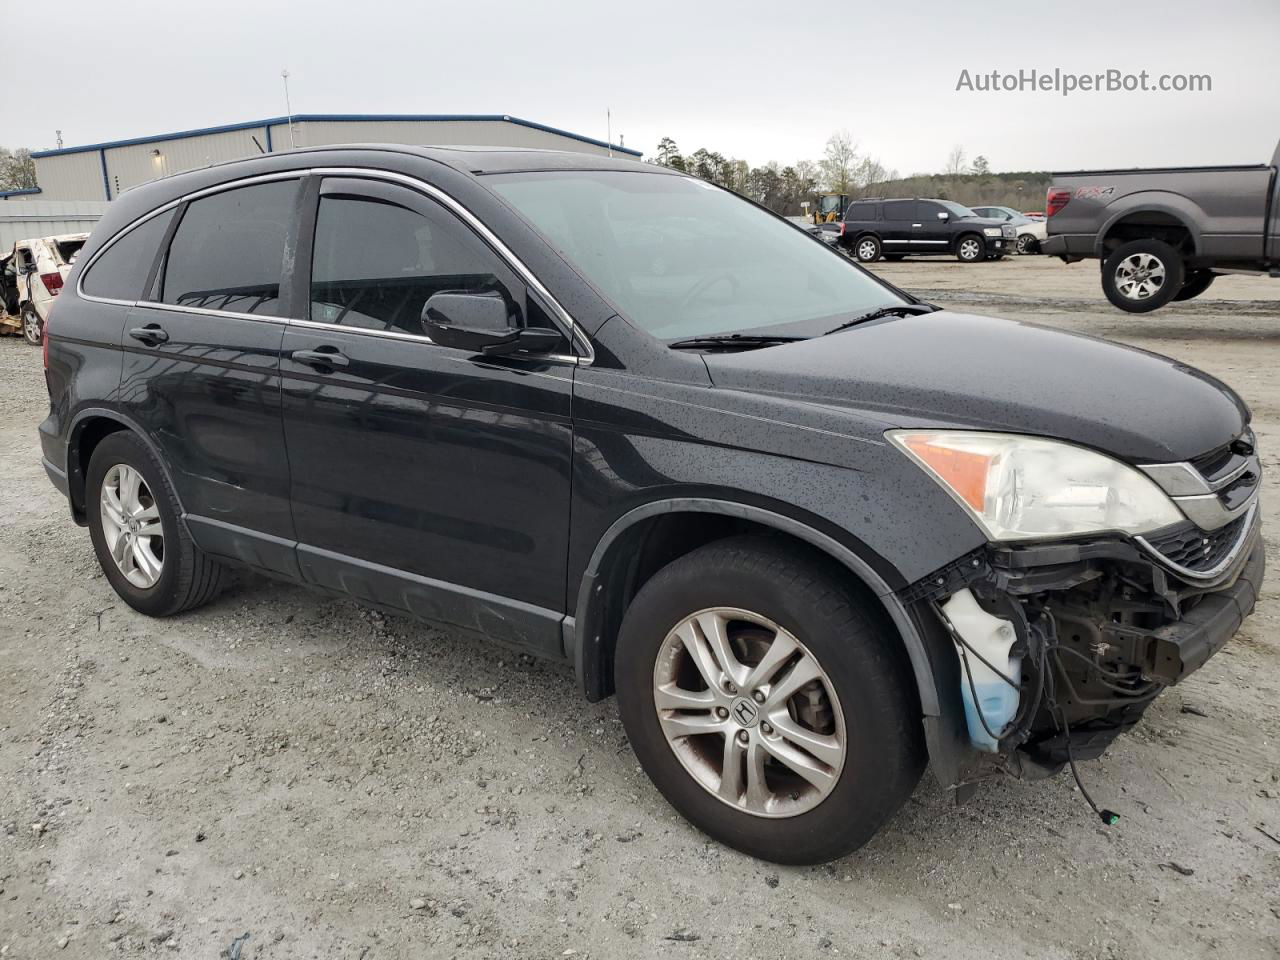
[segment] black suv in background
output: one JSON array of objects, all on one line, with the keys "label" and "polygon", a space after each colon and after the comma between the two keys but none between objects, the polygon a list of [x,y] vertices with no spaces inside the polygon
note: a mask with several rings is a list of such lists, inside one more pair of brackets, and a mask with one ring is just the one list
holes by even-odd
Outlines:
[{"label": "black suv in background", "polygon": [[1016,235],[1015,227],[1001,220],[980,217],[970,209],[952,201],[935,199],[862,199],[849,204],[842,222],[841,245],[860,262],[874,262],[880,259],[899,260],[906,256],[953,254],[963,262],[978,262],[989,258],[997,259],[1013,249]]},{"label": "black suv in background", "polygon": [[455,626],[573,666],[588,700],[616,693],[629,741],[647,774],[676,808],[710,835],[757,856],[796,864],[830,859],[864,844],[909,796],[927,763],[948,788],[1003,774],[1035,779],[1102,752],[1161,693],[1226,644],[1253,606],[1264,563],[1256,509],[1259,463],[1244,403],[1212,376],[1153,354],[1030,325],[944,311],[902,293],[786,221],[708,183],[647,163],[537,151],[382,146],[289,151],[181,174],[136,188],[112,202],[72,270],[45,332],[49,415],[38,428],[46,471],[88,533],[107,580],[126,604],[150,616],[175,615],[213,599],[236,566],[427,621]]}]

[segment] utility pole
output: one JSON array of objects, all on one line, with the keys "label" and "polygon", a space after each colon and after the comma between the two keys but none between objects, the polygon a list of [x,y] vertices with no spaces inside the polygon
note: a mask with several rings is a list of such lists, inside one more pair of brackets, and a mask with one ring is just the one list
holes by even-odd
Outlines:
[{"label": "utility pole", "polygon": [[281,75],[283,81],[286,104],[286,113],[289,132],[291,149],[296,149],[292,119],[292,114],[289,91],[289,72],[286,68],[282,70]]},{"label": "utility pole", "polygon": [[607,130],[607,135],[606,140],[608,147],[608,156],[612,158],[611,117],[611,113],[608,107],[606,108]]},{"label": "utility pole", "polygon": [[60,149],[63,147],[63,141],[62,132],[60,129],[55,131],[56,134],[57,148]]}]

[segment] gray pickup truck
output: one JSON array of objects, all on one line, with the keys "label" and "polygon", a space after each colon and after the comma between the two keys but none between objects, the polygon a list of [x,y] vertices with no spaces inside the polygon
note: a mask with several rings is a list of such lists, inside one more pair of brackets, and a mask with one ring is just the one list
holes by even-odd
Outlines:
[{"label": "gray pickup truck", "polygon": [[1150,312],[1174,300],[1188,300],[1204,292],[1219,274],[1229,272],[1267,273],[1280,278],[1280,144],[1270,165],[1166,168],[1057,172],[1047,194],[1048,236],[1041,250],[1069,262],[1090,258],[1101,259],[1103,290],[1113,305],[1130,312]]}]

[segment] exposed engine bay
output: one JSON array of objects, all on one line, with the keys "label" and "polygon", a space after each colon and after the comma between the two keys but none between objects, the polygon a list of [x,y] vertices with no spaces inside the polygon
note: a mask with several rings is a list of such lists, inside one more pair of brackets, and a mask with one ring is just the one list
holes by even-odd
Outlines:
[{"label": "exposed engine bay", "polygon": [[1020,546],[989,546],[949,565],[915,586],[911,597],[926,605],[952,639],[962,669],[959,678],[972,755],[959,779],[967,784],[1001,774],[1030,779],[1053,775],[1070,763],[1100,756],[1117,736],[1133,727],[1156,696],[1197,669],[1226,644],[1252,610],[1263,579],[1264,556],[1256,505],[1252,502],[1235,520],[1210,533],[1190,524],[1148,542],[1119,539]]}]

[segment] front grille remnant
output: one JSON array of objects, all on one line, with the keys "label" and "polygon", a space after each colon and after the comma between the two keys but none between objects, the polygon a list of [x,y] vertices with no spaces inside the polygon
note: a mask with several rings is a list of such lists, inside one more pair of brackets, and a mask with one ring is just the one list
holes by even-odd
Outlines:
[{"label": "front grille remnant", "polygon": [[1212,570],[1231,552],[1244,532],[1244,526],[1249,519],[1247,514],[1214,531],[1207,532],[1191,527],[1160,538],[1148,539],[1151,548],[1171,564],[1198,572]]}]

